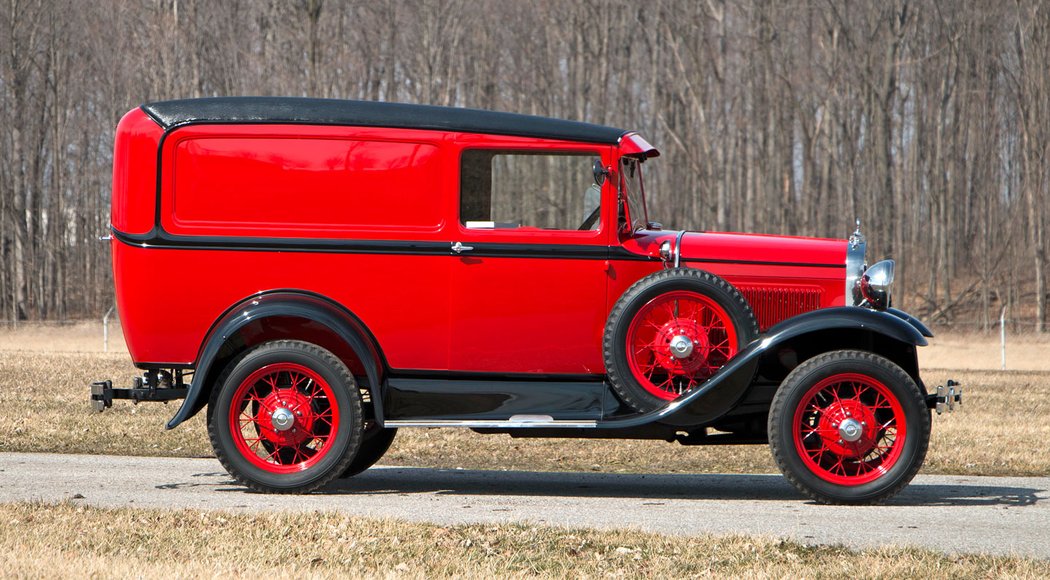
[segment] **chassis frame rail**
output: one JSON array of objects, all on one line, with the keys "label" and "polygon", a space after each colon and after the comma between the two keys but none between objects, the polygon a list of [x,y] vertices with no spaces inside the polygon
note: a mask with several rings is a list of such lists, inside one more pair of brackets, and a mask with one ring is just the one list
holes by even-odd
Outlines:
[{"label": "chassis frame rail", "polygon": [[99,412],[111,407],[114,399],[122,399],[131,400],[136,404],[141,401],[162,402],[187,398],[188,387],[170,387],[142,386],[143,382],[140,377],[135,377],[133,388],[113,388],[110,380],[91,383],[90,400],[94,409]]}]

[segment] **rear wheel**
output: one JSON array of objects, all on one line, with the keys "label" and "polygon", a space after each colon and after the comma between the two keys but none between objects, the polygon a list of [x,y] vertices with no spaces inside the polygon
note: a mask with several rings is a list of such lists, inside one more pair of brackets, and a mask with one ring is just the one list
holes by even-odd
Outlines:
[{"label": "rear wheel", "polygon": [[353,378],[345,365],[329,352],[315,345],[297,341],[277,341],[261,345],[233,362],[224,372],[213,392],[209,409],[209,434],[218,459],[238,481],[255,490],[282,493],[303,493],[319,488],[345,471],[360,446],[362,426],[361,398]]},{"label": "rear wheel", "polygon": [[930,414],[922,391],[911,377],[893,362],[871,353],[856,351],[836,351],[814,357],[791,372],[778,389],[771,406],[768,426],[771,450],[778,465],[788,480],[807,496],[823,503],[863,504],[880,502],[898,493],[914,476],[924,461],[930,434]]},{"label": "rear wheel", "polygon": [[666,270],[652,274],[635,283],[615,304],[607,322],[604,337],[605,364],[613,388],[625,403],[639,412],[651,411],[664,405],[703,383],[758,335],[758,325],[747,301],[732,285],[715,275],[699,270],[683,268]]},{"label": "rear wheel", "polygon": [[347,469],[340,477],[347,478],[357,475],[371,467],[388,451],[398,430],[394,428],[382,428],[374,421],[367,422],[362,441],[357,453]]}]

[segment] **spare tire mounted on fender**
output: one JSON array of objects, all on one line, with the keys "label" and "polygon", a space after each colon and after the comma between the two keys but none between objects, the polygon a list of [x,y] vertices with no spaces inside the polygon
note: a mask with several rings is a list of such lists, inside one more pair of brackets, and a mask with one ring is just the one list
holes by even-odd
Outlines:
[{"label": "spare tire mounted on fender", "polygon": [[705,271],[688,268],[673,268],[654,273],[633,284],[615,304],[605,325],[603,345],[604,360],[612,387],[625,403],[639,412],[653,411],[703,383],[758,335],[758,324],[748,302],[738,290],[720,277]]}]

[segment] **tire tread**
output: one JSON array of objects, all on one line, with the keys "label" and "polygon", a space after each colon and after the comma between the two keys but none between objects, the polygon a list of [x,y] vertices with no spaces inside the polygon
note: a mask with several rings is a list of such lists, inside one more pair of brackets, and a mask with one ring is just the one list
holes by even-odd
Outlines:
[{"label": "tire tread", "polygon": [[352,408],[356,417],[352,424],[360,441],[362,407],[355,380],[345,364],[329,351],[311,343],[295,340],[278,340],[265,343],[247,351],[236,357],[229,363],[219,376],[211,394],[208,417],[208,432],[210,441],[217,458],[230,475],[239,483],[255,491],[273,494],[303,494],[319,489],[336,479],[346,471],[357,453],[346,453],[323,477],[300,486],[285,488],[266,485],[247,478],[236,469],[219,440],[219,427],[212,411],[214,409],[227,380],[243,360],[249,356],[273,350],[290,349],[320,359],[340,376],[347,388]]},{"label": "tire tread", "polygon": [[[928,445],[922,444],[912,464],[893,486],[870,498],[845,499],[829,497],[812,489],[799,479],[787,463],[784,453],[794,453],[794,449],[780,449],[776,427],[788,416],[793,416],[794,408],[786,408],[785,401],[793,379],[803,376],[817,367],[836,362],[859,359],[864,360],[896,375],[898,379],[914,385],[914,381],[902,368],[885,358],[867,351],[841,350],[827,352],[809,359],[794,369],[782,383],[771,404],[768,419],[769,443],[774,460],[785,478],[799,491],[810,499],[819,503],[833,505],[876,505],[884,502],[897,494],[909,484],[924,463]],[[921,441],[928,442],[931,431],[930,415],[928,411],[921,416]],[[910,404],[915,404],[925,408],[925,400],[916,384],[916,389],[912,389],[913,401],[902,401],[902,407],[906,408]]]}]

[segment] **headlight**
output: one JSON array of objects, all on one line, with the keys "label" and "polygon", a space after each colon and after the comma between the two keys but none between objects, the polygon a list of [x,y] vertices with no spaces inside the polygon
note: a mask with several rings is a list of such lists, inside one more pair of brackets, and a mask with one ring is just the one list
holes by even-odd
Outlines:
[{"label": "headlight", "polygon": [[860,288],[862,296],[871,306],[877,309],[884,309],[889,306],[891,297],[891,287],[893,282],[895,265],[894,260],[883,260],[873,265],[866,270],[860,280]]}]

